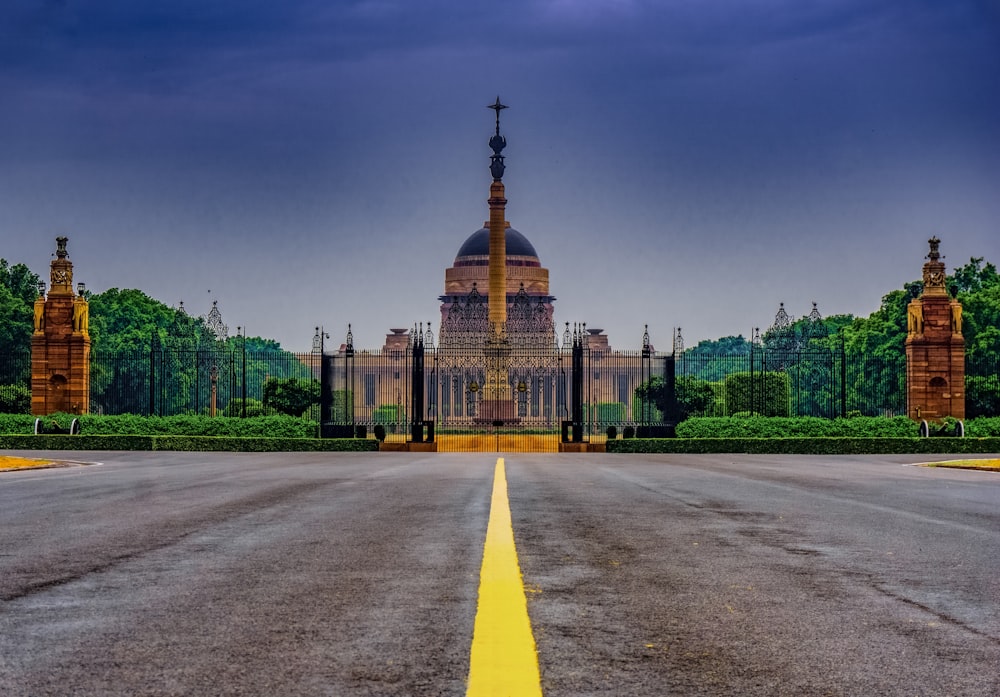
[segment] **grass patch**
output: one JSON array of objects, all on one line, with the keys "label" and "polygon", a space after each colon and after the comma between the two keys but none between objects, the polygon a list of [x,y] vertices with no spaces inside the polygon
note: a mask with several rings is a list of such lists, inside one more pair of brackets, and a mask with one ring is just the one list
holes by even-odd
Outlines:
[{"label": "grass patch", "polygon": [[50,460],[26,458],[0,455],[0,471],[9,470],[32,469],[56,466],[59,464]]}]

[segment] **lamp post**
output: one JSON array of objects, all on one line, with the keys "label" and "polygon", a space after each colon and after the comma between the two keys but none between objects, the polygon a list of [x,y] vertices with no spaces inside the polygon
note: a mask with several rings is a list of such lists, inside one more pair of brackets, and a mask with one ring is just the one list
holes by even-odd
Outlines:
[{"label": "lamp post", "polygon": [[322,326],[316,326],[312,344],[312,353],[322,356],[324,352],[325,344],[324,340],[330,338],[329,332],[327,334]]},{"label": "lamp post", "polygon": [[[321,325],[316,327],[312,343],[312,357],[311,376],[314,380],[318,379],[320,387],[319,424],[320,437],[324,437],[324,425],[333,419],[332,396],[328,386],[331,378],[327,373],[327,365],[324,355],[325,339],[330,337]],[[319,363],[318,370],[315,362],[318,357]]]}]

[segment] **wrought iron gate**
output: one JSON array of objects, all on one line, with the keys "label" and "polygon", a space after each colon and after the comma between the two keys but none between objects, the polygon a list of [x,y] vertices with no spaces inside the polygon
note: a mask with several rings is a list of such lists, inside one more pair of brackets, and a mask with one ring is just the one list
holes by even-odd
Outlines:
[{"label": "wrought iron gate", "polygon": [[[648,349],[633,353],[588,348],[588,334],[583,324],[565,332],[560,342],[525,344],[501,347],[452,341],[434,346],[432,333],[415,328],[397,350],[356,351],[349,341],[340,352],[322,357],[322,430],[325,437],[374,437],[389,443],[435,443],[437,451],[557,452],[560,443],[600,442],[630,430],[639,436],[662,421],[662,414],[651,405],[636,398],[636,390],[643,381],[673,373],[672,358],[654,354]],[[500,367],[505,382],[502,400],[491,399],[485,386],[490,368]]]}]

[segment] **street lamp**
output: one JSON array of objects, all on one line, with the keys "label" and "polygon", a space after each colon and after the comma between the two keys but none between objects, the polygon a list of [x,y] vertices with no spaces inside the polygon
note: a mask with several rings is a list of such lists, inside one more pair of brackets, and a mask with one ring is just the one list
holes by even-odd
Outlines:
[{"label": "street lamp", "polygon": [[322,326],[316,326],[312,344],[312,353],[317,353],[321,355],[324,353],[324,347],[325,345],[324,340],[330,338],[330,334],[326,333]]}]

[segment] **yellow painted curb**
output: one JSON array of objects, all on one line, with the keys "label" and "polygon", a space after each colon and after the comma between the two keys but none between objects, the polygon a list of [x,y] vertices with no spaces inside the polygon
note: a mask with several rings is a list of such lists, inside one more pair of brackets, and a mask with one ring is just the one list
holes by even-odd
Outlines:
[{"label": "yellow painted curb", "polygon": [[49,467],[60,466],[60,464],[49,460],[37,459],[9,456],[0,456],[0,471],[45,468]]},{"label": "yellow painted curb", "polygon": [[993,458],[989,459],[971,459],[921,463],[921,466],[940,468],[949,468],[972,469],[983,471],[1000,471],[1000,459]]}]

